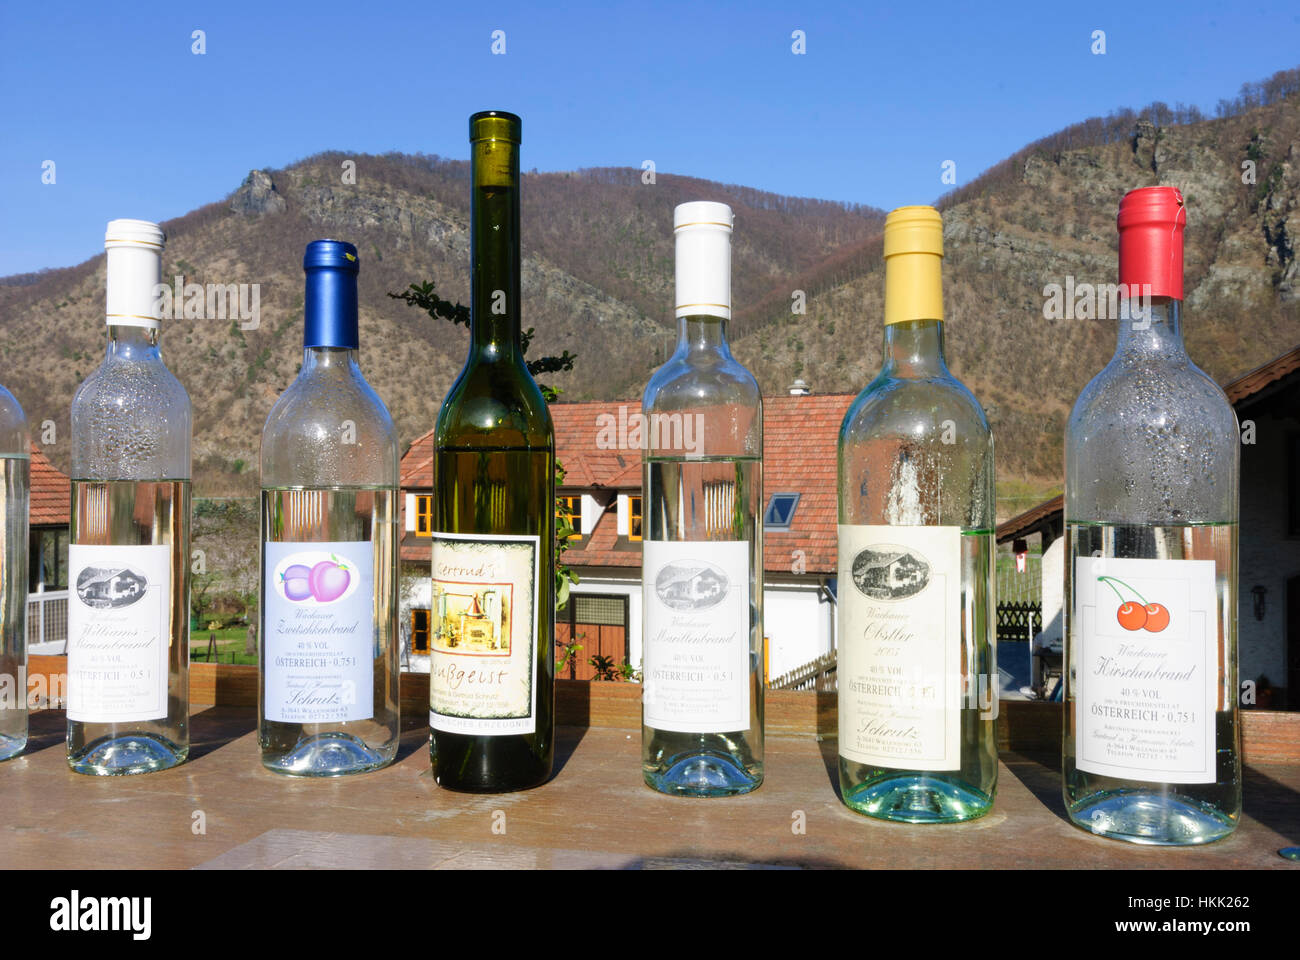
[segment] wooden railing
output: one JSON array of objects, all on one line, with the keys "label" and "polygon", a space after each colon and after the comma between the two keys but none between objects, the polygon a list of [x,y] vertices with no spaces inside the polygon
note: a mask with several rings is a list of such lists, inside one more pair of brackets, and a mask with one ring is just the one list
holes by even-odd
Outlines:
[{"label": "wooden railing", "polygon": [[[556,681],[556,721],[563,726],[616,728],[632,731],[641,727],[641,686],[637,683],[560,680]],[[765,732],[770,737],[833,739],[838,733],[837,693],[812,690],[768,689],[765,702]],[[1000,702],[997,729],[999,750],[1052,755],[1060,751],[1062,730],[1062,703],[1010,700]],[[1251,763],[1300,763],[1300,713],[1246,708],[1241,711],[1244,759]],[[258,677],[257,666],[193,663],[190,667],[190,695],[193,706],[219,705],[256,709]],[[428,674],[402,673],[400,687],[401,709],[407,729],[428,724]],[[28,668],[28,689],[59,691],[66,690],[66,657],[32,656]]]}]

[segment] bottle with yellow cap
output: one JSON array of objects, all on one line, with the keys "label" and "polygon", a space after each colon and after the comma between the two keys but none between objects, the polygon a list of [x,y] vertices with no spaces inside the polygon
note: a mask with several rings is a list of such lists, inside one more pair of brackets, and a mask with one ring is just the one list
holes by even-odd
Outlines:
[{"label": "bottle with yellow cap", "polygon": [[189,750],[188,698],[191,450],[191,406],[185,389],[162,361],[157,313],[164,232],[153,222],[117,219],[108,224],[106,251],[108,344],[103,362],[76,391],[71,408],[72,509],[68,569],[67,759],[74,772],[101,775],[136,774],[168,768],[185,761]]},{"label": "bottle with yellow cap", "polygon": [[846,411],[839,438],[838,633],[839,768],[842,799],[852,810],[881,819],[914,823],[957,823],[984,815],[993,805],[998,770],[994,724],[997,708],[994,618],[994,466],[992,433],[980,404],[945,364],[941,278],[942,220],[932,207],[910,206],[891,211],[885,223],[885,331],[882,370]]}]

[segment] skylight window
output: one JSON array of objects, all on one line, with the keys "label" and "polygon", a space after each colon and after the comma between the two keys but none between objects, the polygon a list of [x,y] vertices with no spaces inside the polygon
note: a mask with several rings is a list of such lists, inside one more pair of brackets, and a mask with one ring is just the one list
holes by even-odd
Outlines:
[{"label": "skylight window", "polygon": [[770,498],[765,512],[763,522],[766,530],[786,530],[790,529],[793,517],[801,496],[799,493],[773,493]]}]

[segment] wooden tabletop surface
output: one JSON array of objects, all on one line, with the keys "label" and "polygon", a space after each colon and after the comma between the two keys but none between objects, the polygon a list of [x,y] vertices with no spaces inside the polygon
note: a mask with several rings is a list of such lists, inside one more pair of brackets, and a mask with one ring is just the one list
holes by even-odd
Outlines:
[{"label": "wooden tabletop surface", "polygon": [[5,820],[0,835],[0,867],[317,868],[563,868],[750,867],[1091,868],[1298,868],[1275,851],[1300,842],[1300,764],[1260,764],[1246,769],[1244,822],[1231,838],[1203,848],[1167,849],[1139,847],[1089,836],[1065,820],[1054,757],[1004,753],[994,812],[968,825],[912,826],[871,821],[845,809],[836,795],[834,741],[779,736],[768,740],[766,783],[746,797],[712,800],[669,798],[647,789],[640,780],[638,734],[612,727],[563,727],[558,742],[556,775],[546,786],[518,794],[477,796],[442,791],[431,779],[426,730],[415,723],[404,733],[397,763],[379,772],[328,780],[291,779],[264,771],[257,757],[254,711],[236,707],[195,707],[192,759],[179,769],[125,778],[90,777],[69,772],[64,757],[64,714],[50,709],[32,714],[32,741],[26,754],[0,765]]}]

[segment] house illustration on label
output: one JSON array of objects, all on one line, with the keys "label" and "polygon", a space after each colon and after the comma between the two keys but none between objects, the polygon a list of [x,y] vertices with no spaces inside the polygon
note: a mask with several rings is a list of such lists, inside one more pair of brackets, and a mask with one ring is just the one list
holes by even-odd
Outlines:
[{"label": "house illustration on label", "polygon": [[857,589],[866,597],[877,600],[897,600],[915,596],[924,590],[930,580],[930,564],[918,554],[901,546],[886,544],[880,544],[860,551],[855,557],[852,566],[852,579]]},{"label": "house illustration on label", "polygon": [[685,560],[667,564],[662,568],[655,581],[656,594],[665,606],[678,610],[703,610],[722,602],[728,592],[729,582],[724,573],[716,566],[700,561]]},{"label": "house illustration on label", "polygon": [[124,607],[132,604],[143,596],[148,584],[143,574],[126,567],[86,567],[77,578],[76,590],[78,597],[88,606],[99,609]]}]

